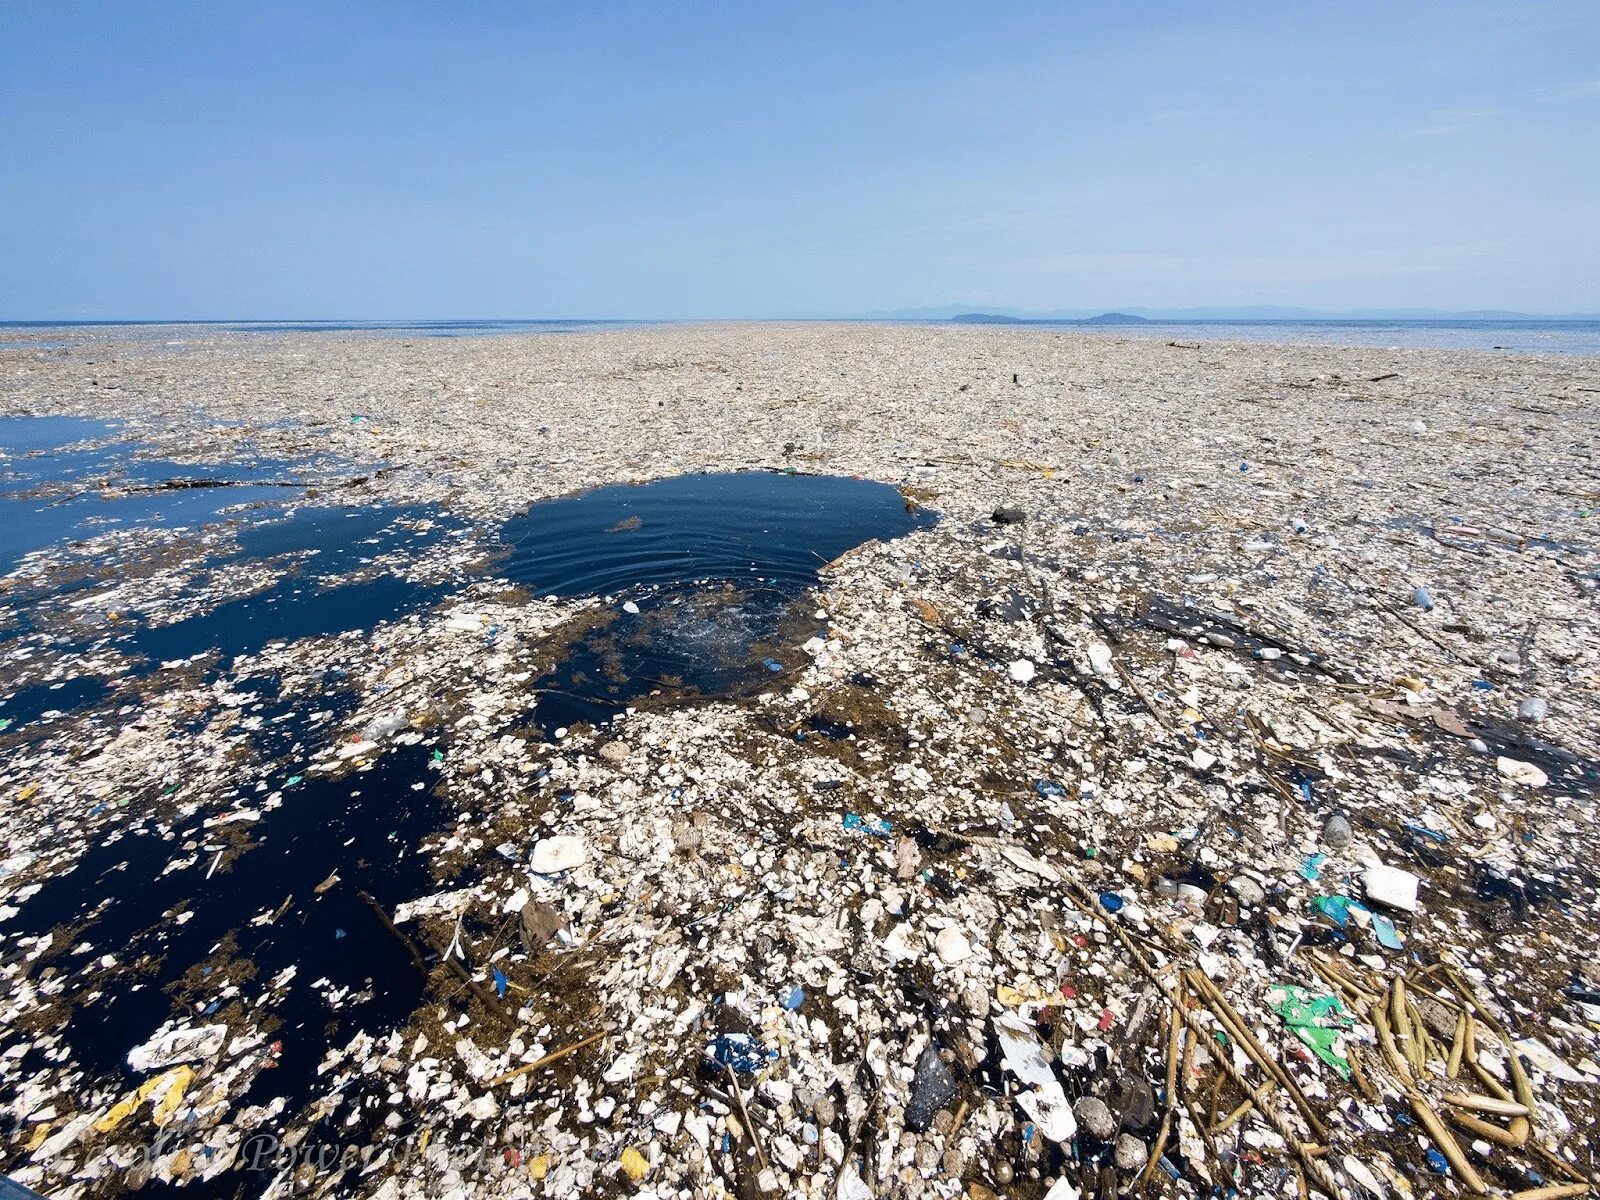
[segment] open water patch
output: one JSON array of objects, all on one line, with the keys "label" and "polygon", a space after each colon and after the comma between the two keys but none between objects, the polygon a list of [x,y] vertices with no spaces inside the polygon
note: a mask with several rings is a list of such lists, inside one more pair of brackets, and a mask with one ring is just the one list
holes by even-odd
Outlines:
[{"label": "open water patch", "polygon": [[506,525],[501,536],[510,548],[502,569],[511,580],[543,596],[604,598],[604,611],[586,619],[542,678],[534,721],[546,733],[580,722],[599,724],[633,703],[659,698],[722,698],[769,685],[792,666],[794,646],[824,629],[802,601],[823,566],[868,541],[897,538],[931,526],[938,519],[887,484],[856,478],[753,471],[687,474],[644,484],[608,486],[534,505]]},{"label": "open water patch", "polygon": [[0,575],[11,571],[29,554],[120,528],[196,526],[218,521],[226,511],[299,500],[310,488],[345,482],[345,475],[330,461],[313,458],[292,460],[245,454],[229,460],[198,463],[173,461],[154,452],[151,446],[126,438],[115,424],[86,417],[0,417]]}]

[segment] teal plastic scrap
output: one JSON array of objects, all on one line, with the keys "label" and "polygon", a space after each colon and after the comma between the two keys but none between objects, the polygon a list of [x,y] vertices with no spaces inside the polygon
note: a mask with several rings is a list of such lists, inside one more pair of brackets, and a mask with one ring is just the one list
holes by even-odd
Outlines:
[{"label": "teal plastic scrap", "polygon": [[1353,903],[1349,898],[1339,895],[1316,897],[1312,902],[1312,906],[1316,911],[1332,920],[1338,927],[1343,928],[1348,924]]}]

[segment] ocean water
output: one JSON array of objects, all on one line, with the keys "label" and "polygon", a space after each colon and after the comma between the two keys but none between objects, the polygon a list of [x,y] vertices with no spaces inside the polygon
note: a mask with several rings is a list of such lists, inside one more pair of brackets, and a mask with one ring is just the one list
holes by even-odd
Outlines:
[{"label": "ocean water", "polygon": [[[0,321],[0,335],[11,330],[13,338],[0,337],[0,350],[38,350],[70,348],[74,339],[114,332],[141,341],[181,345],[185,330],[267,334],[330,333],[404,337],[453,337],[593,332],[663,324],[668,322],[574,319],[552,320],[467,319],[414,321],[370,320],[296,320],[69,322]],[[58,336],[40,341],[31,336],[44,331]]]},{"label": "ocean water", "polygon": [[[1217,341],[1341,345],[1383,348],[1459,349],[1491,352],[1564,354],[1600,357],[1600,321],[1374,320],[1272,320],[1170,321],[1123,325],[1092,325],[1076,321],[1038,321],[999,323],[1009,328],[1029,328],[1104,336],[1150,338],[1168,341]],[[96,322],[0,322],[0,329],[33,335],[46,330],[60,335],[50,340],[0,338],[0,350],[40,350],[68,348],[72,340],[116,330],[137,330],[140,339],[181,346],[183,330],[272,334],[331,333],[392,337],[518,336],[607,331],[697,322],[598,320],[495,320],[381,321]],[[889,324],[944,325],[948,322],[898,321]]]},{"label": "ocean water", "polygon": [[1528,354],[1532,353],[1600,356],[1600,321],[1391,321],[1357,320],[1306,321],[1286,320],[1182,321],[1095,325],[1069,321],[1040,321],[1004,325],[1008,328],[1031,328],[1098,336],[1144,338],[1182,342],[1230,341],[1269,344],[1311,344],[1404,349],[1443,349]]},{"label": "ocean water", "polygon": [[777,685],[796,663],[795,647],[826,628],[803,598],[823,565],[868,540],[897,538],[934,525],[937,515],[910,505],[897,489],[874,480],[754,471],[683,475],[643,484],[609,486],[536,504],[506,523],[501,536],[508,550],[499,568],[506,577],[539,595],[600,596],[607,601],[581,636],[570,642],[539,682],[542,692],[533,721],[547,733],[579,722],[602,723],[626,706],[660,692],[683,696],[737,696]]}]

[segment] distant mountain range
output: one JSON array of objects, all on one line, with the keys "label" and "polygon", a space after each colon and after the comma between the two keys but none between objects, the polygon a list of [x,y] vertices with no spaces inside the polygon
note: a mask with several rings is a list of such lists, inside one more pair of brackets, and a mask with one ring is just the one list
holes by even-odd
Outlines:
[{"label": "distant mountain range", "polygon": [[1331,311],[1287,306],[1225,306],[1167,309],[1132,307],[1109,312],[1095,309],[1031,311],[1002,307],[991,308],[956,304],[921,308],[904,308],[859,314],[853,319],[872,320],[948,321],[961,323],[1020,324],[1039,322],[1066,322],[1100,325],[1117,325],[1179,321],[1296,321],[1319,322],[1347,320],[1376,321],[1600,321],[1600,313],[1535,314],[1508,310],[1478,310],[1456,311],[1422,308]]}]

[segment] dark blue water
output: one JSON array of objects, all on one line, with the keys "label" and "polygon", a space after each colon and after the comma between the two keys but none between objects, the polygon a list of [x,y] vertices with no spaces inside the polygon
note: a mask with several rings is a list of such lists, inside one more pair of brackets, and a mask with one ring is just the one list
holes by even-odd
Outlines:
[{"label": "dark blue water", "polygon": [[613,486],[543,503],[507,523],[502,536],[511,549],[501,570],[513,580],[542,595],[607,597],[606,607],[542,679],[533,723],[547,732],[581,722],[601,724],[629,704],[730,696],[775,685],[802,660],[798,645],[825,629],[801,600],[822,566],[865,541],[898,537],[932,526],[936,516],[909,503],[892,487],[867,480],[766,472],[680,476],[642,485]]},{"label": "dark blue water", "polygon": [[871,480],[753,471],[737,473],[682,475],[645,484],[611,486],[538,504],[506,524],[501,537],[512,549],[503,569],[513,580],[542,595],[603,595],[643,586],[684,584],[713,580],[793,593],[815,582],[819,567],[867,540],[895,538],[933,524],[933,515],[910,504],[895,488]]},{"label": "dark blue water", "polygon": [[[0,951],[13,952],[19,938],[59,934],[33,970],[55,972],[51,1019],[61,1028],[73,1070],[100,1086],[137,1084],[125,1056],[177,1013],[194,1023],[276,1020],[265,1052],[273,1059],[237,1105],[284,1099],[291,1115],[314,1093],[319,1059],[359,1029],[379,1035],[408,1017],[423,996],[424,977],[359,895],[366,890],[385,908],[436,889],[419,846],[447,817],[432,787],[449,740],[400,739],[367,769],[338,780],[308,774],[313,755],[349,733],[361,686],[344,664],[334,663],[311,690],[284,690],[273,675],[239,676],[234,659],[272,641],[360,631],[436,604],[450,587],[411,584],[397,572],[444,539],[468,539],[471,529],[428,506],[293,507],[299,489],[280,489],[228,537],[197,540],[190,551],[201,568],[271,567],[281,573],[270,587],[164,626],[133,612],[77,641],[27,619],[32,603],[59,593],[48,561],[11,581],[0,651],[27,646],[0,697],[0,751],[46,751],[136,720],[166,660],[202,657],[202,677],[248,696],[221,752],[237,766],[234,783],[168,829],[159,784],[72,812],[43,851],[69,861],[0,930]],[[531,724],[549,730],[581,720],[599,722],[655,691],[689,702],[771,684],[799,663],[798,643],[820,629],[806,594],[824,563],[869,539],[901,536],[934,523],[888,486],[861,480],[755,473],[689,476],[641,486],[610,487],[537,505],[504,525],[498,572],[542,594],[604,597],[598,619],[583,617],[542,686]],[[14,475],[32,485],[60,487],[100,471],[161,477],[170,464],[131,462],[128,443],[99,444],[106,429],[59,423],[8,428]],[[73,558],[62,589],[94,587],[124,576],[138,552]],[[240,489],[142,492],[129,522],[171,525],[190,497]],[[0,1093],[47,1064],[36,1048],[9,1059],[2,1052],[33,1035],[0,1027]],[[271,977],[291,966],[298,972],[285,990],[251,1011]],[[110,648],[124,654],[114,679],[83,669]],[[259,820],[204,827],[202,817],[259,808]],[[182,1195],[233,1195],[237,1172]],[[178,739],[213,721],[216,712],[201,705]],[[76,527],[35,527],[33,541],[70,536]],[[251,462],[187,469],[188,473],[261,468]],[[221,980],[237,982],[241,996],[223,997]],[[261,806],[276,791],[282,806]]]},{"label": "dark blue water", "polygon": [[[253,843],[208,873],[226,839],[223,826],[203,834],[195,865],[168,872],[168,864],[186,856],[180,844],[140,821],[95,843],[72,868],[51,880],[6,926],[7,945],[70,925],[76,935],[49,955],[48,964],[66,976],[69,996],[84,986],[89,998],[75,1007],[63,1030],[75,1062],[97,1077],[140,1081],[124,1062],[129,1051],[155,1033],[181,1000],[186,972],[200,995],[217,992],[203,980],[229,965],[215,949],[226,936],[235,940],[234,958],[251,962],[255,971],[242,989],[248,1000],[284,967],[297,968],[287,990],[261,1014],[277,1018],[275,1066],[260,1073],[242,1103],[264,1103],[276,1095],[304,1101],[322,1055],[361,1028],[384,1029],[407,1016],[421,997],[424,979],[358,894],[365,890],[386,909],[432,890],[432,879],[417,843],[439,823],[440,805],[430,789],[411,786],[430,778],[428,746],[420,745],[395,749],[368,771],[342,780],[300,780],[283,769],[271,783],[285,790],[283,807],[262,821],[234,826]],[[109,987],[97,959],[109,951],[126,965],[145,953],[163,959],[155,974],[127,973]],[[261,803],[254,789],[242,789],[216,806],[217,813]],[[195,1024],[228,1019],[214,999],[196,1015]],[[322,997],[334,988],[349,988],[348,1002],[332,1008]],[[162,918],[170,909],[194,913],[186,924]],[[271,924],[252,925],[251,918],[281,909]],[[319,893],[317,887],[336,874],[337,881]]]},{"label": "dark blue water", "polygon": [[433,606],[451,589],[443,584],[419,585],[387,572],[353,581],[344,580],[382,555],[415,556],[466,527],[425,506],[301,508],[286,518],[263,521],[246,527],[238,533],[238,551],[215,560],[217,565],[290,556],[299,565],[268,590],[228,602],[187,620],[129,633],[125,648],[154,664],[214,651],[224,665],[236,656],[256,653],[269,642],[331,635],[365,629]]},{"label": "dark blue water", "polygon": [[48,725],[56,718],[90,706],[104,698],[110,689],[105,680],[92,676],[77,676],[64,680],[35,683],[0,698],[0,734],[32,733],[39,722]]},{"label": "dark blue water", "polygon": [[[206,799],[201,815],[260,806],[269,789],[282,789],[284,804],[254,820],[204,830],[197,816],[163,831],[151,814],[167,811],[155,788],[73,810],[47,845],[70,862],[0,928],[0,952],[15,953],[18,939],[69,928],[40,962],[64,983],[55,1012],[75,1069],[104,1086],[132,1087],[141,1080],[125,1057],[175,1013],[188,1012],[196,1022],[238,1020],[279,970],[295,967],[295,979],[255,1015],[272,1019],[270,1063],[238,1104],[285,1099],[292,1114],[309,1097],[323,1053],[361,1028],[379,1034],[409,1016],[423,993],[424,977],[358,894],[366,890],[385,908],[434,888],[419,844],[444,818],[433,789],[434,743],[391,746],[370,769],[338,781],[303,777],[314,754],[337,739],[360,699],[358,685],[336,664],[312,691],[285,694],[274,676],[228,679],[236,691],[253,695],[228,739],[227,758],[237,764],[235,791]],[[223,538],[197,536],[189,550],[200,569],[271,565],[282,573],[271,587],[172,624],[152,627],[136,612],[82,636],[31,619],[36,603],[124,578],[142,562],[138,553],[59,554],[66,540],[107,526],[82,514],[112,511],[117,525],[202,525],[255,488],[162,489],[102,499],[90,481],[107,474],[122,488],[173,478],[271,478],[292,465],[255,460],[195,466],[138,458],[128,441],[104,441],[113,429],[69,418],[0,423],[11,494],[0,497],[0,519],[22,513],[26,533],[11,544],[59,553],[10,581],[0,631],[10,682],[0,686],[0,753],[48,751],[52,745],[88,744],[133,720],[164,677],[154,673],[163,660],[205,656],[208,678],[228,678],[231,660],[275,640],[360,631],[436,603],[446,586],[416,586],[396,573],[442,539],[463,537],[468,527],[427,506],[294,507],[305,487],[264,487],[249,523]],[[0,1061],[0,1090],[45,1065],[36,1050]],[[84,668],[90,659],[104,669],[108,647],[123,652],[123,672],[108,680]],[[232,1195],[238,1180],[225,1178],[183,1195]],[[177,737],[196,732],[216,714],[203,705]],[[243,1000],[218,998],[224,973],[242,986]],[[0,1027],[0,1050],[32,1039],[27,1033]],[[188,838],[198,861],[172,872]],[[281,916],[262,926],[252,919],[282,907]],[[57,583],[57,559],[70,583]],[[121,965],[103,968],[106,952]]]}]

